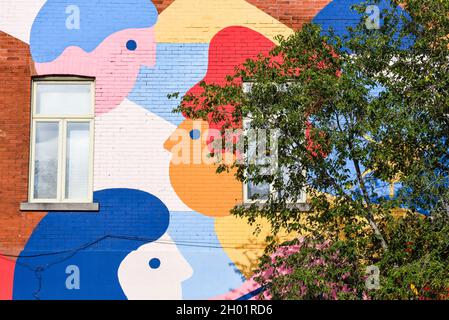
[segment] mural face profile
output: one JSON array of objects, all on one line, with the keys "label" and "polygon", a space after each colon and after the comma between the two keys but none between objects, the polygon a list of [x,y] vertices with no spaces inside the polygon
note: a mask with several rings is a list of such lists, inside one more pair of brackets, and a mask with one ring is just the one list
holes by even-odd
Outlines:
[{"label": "mural face profile", "polygon": [[182,255],[175,244],[166,233],[158,241],[146,244],[133,251],[127,255],[120,265],[118,272],[118,276],[120,284],[126,296],[130,300],[178,300],[182,299],[182,282],[188,279],[192,276],[193,272],[192,268]]},{"label": "mural face profile", "polygon": [[165,142],[164,147],[172,153],[170,168],[170,181],[176,193],[185,204],[193,210],[208,216],[220,217],[229,215],[231,209],[242,201],[242,184],[234,177],[235,171],[219,174],[216,173],[217,165],[206,161],[209,150],[207,143],[209,127],[207,121],[199,121],[185,120],[173,133],[169,139]]},{"label": "mural face profile", "polygon": [[106,113],[115,108],[131,91],[142,66],[153,67],[156,62],[156,45],[153,27],[157,19],[157,10],[150,0],[127,0],[116,3],[104,0],[97,1],[83,0],[73,0],[62,1],[48,0],[39,12],[32,27],[30,41],[31,52],[36,64],[36,70],[39,75],[57,75],[61,74],[96,77],[96,114]]},{"label": "mural face profile", "polygon": [[[193,121],[187,118],[179,126],[165,144],[165,148],[173,153],[170,168],[170,179],[175,191],[185,204],[195,211],[208,216],[219,217],[228,216],[235,205],[242,203],[243,197],[242,183],[237,180],[234,171],[218,174],[216,173],[217,165],[204,160],[204,151],[207,151],[212,130],[221,130],[223,124],[210,121]],[[208,69],[203,81],[207,83],[224,84],[227,76],[233,73],[236,66],[240,65],[250,58],[255,58],[260,54],[266,54],[274,47],[274,43],[259,33],[248,28],[235,26],[223,29],[214,36],[210,43]],[[189,145],[182,149],[190,151],[186,161],[178,161],[185,155],[179,155],[180,143]],[[188,94],[199,95],[203,90],[198,83],[188,91]],[[245,45],[249,40],[254,46]],[[227,106],[222,106],[231,112],[233,111]],[[235,129],[241,128],[240,124],[236,124]],[[223,154],[224,158],[233,156]]]},{"label": "mural face profile", "polygon": [[[36,228],[17,261],[14,279],[14,299],[22,300],[37,299],[55,299],[80,300],[89,299],[124,300],[126,296],[119,281],[118,271],[119,267],[128,255],[143,245],[157,241],[166,231],[169,225],[169,212],[165,205],[157,198],[145,192],[129,189],[111,189],[94,192],[94,201],[102,205],[99,213],[56,212],[48,213]],[[68,274],[67,270],[70,266],[79,270],[79,285],[76,289],[67,287]],[[175,292],[180,284],[175,283]],[[177,278],[174,274],[167,278]]]}]

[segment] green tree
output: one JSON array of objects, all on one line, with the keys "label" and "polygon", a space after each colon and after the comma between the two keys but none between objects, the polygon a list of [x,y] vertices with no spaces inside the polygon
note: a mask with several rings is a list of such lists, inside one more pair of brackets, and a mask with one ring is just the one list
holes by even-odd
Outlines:
[{"label": "green tree", "polygon": [[[227,130],[249,120],[251,128],[278,132],[277,170],[267,175],[267,165],[236,160],[232,165],[221,163],[217,173],[237,167],[237,179],[255,184],[268,183],[274,185],[267,202],[235,207],[232,213],[254,223],[258,217],[264,217],[272,224],[273,235],[283,229],[316,239],[328,239],[345,255],[357,260],[358,269],[376,262],[390,280],[395,273],[389,268],[419,268],[427,252],[422,250],[413,259],[397,261],[393,258],[402,255],[403,232],[414,232],[402,226],[418,216],[394,219],[400,208],[409,214],[419,211],[431,216],[437,213],[447,215],[448,199],[449,154],[449,1],[417,0],[398,1],[390,0],[388,10],[383,11],[381,28],[366,28],[365,2],[355,7],[361,14],[361,22],[344,36],[339,36],[331,30],[322,30],[318,25],[308,24],[289,38],[278,37],[278,44],[269,55],[248,60],[227,77],[227,84],[202,83],[203,93],[184,96],[177,111],[193,119],[205,119],[222,124],[223,137]],[[425,223],[415,225],[416,230],[426,230],[441,238],[440,254],[433,255],[433,267],[438,268],[438,291],[443,289],[442,280],[449,279],[448,268],[441,268],[441,263],[447,260],[447,237],[431,228],[427,218]],[[296,204],[305,188],[310,210],[304,213]],[[243,92],[241,80],[251,82],[251,92]],[[408,286],[391,280],[388,285]],[[388,290],[402,297],[400,290]],[[393,195],[383,191],[392,187]],[[245,152],[249,151],[249,144],[245,142]]]}]

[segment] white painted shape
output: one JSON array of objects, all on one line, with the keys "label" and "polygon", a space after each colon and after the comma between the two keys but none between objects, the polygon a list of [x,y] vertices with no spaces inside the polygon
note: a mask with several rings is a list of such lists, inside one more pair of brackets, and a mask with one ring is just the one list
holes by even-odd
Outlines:
[{"label": "white painted shape", "polygon": [[47,0],[0,0],[0,30],[28,44],[29,44],[32,25],[38,13],[46,1]]},{"label": "white painted shape", "polygon": [[178,197],[171,184],[169,174],[169,167],[171,154],[162,146],[176,128],[173,124],[132,102],[126,98],[117,108],[108,113],[96,117],[95,121],[94,178],[94,191],[113,188],[127,188],[145,191],[159,198],[167,206],[170,211],[192,211]]},{"label": "white painted shape", "polygon": [[[118,271],[118,276],[119,282],[126,296],[130,300],[178,300],[182,299],[182,282],[188,279],[193,275],[193,271],[191,267],[182,255],[167,233],[158,240],[144,245],[127,255],[120,265]],[[155,258],[160,259],[160,267],[154,270],[150,267],[149,262]]]}]

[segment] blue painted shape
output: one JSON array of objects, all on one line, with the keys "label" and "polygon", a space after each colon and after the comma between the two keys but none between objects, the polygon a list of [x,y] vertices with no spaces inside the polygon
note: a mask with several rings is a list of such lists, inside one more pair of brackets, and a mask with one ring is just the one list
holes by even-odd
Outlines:
[{"label": "blue painted shape", "polygon": [[[337,35],[341,37],[349,35],[347,28],[351,27],[355,28],[358,24],[363,16],[354,9],[351,8],[355,5],[359,5],[362,1],[358,0],[333,0],[316,15],[312,21],[313,23],[321,25],[324,34],[328,31],[331,27]],[[394,9],[389,5],[389,1],[385,0],[381,0],[380,2],[375,4],[379,7],[381,15],[380,23],[382,27],[382,11],[386,10],[391,11]],[[411,45],[414,41],[410,38],[406,38],[403,43],[403,47],[404,49]],[[409,16],[399,7],[398,14],[403,14],[407,17]],[[368,13],[369,16],[372,13]]]},{"label": "blue painted shape", "polygon": [[127,49],[131,51],[135,51],[137,49],[137,45],[136,41],[132,40],[129,40],[126,44]]},{"label": "blue painted shape", "polygon": [[[393,200],[397,198],[399,192],[402,187],[401,183],[393,183],[393,197],[391,196],[390,191],[391,183],[389,182],[383,181],[374,177],[372,173],[370,173],[365,176],[365,186],[369,193],[369,197],[371,202],[376,204],[380,204],[382,200]],[[362,195],[362,190],[358,187],[353,190]]]},{"label": "blue painted shape", "polygon": [[[402,186],[398,183],[394,183],[394,197],[391,199],[390,192],[390,183],[386,181],[383,181],[374,177],[372,173],[368,173],[365,177],[365,181],[366,187],[370,194],[370,200],[374,203],[380,203],[381,200],[391,200],[397,197],[397,195]],[[354,199],[362,196],[362,191],[357,183],[357,173],[353,161],[346,159],[345,164],[338,173],[347,177],[345,181],[348,183],[348,186],[342,186],[347,195],[351,195]],[[320,191],[331,194],[335,196],[337,193],[330,184],[329,188],[320,190]],[[336,151],[334,150],[329,156],[329,161],[336,161]],[[368,169],[359,163],[361,172],[364,172]],[[355,183],[353,185],[349,182]]]},{"label": "blue painted shape", "polygon": [[[362,15],[358,13],[355,9],[352,9],[352,6],[361,4],[361,0],[333,0],[325,7],[314,17],[313,22],[322,26],[323,30],[327,31],[330,27],[335,31],[337,35],[343,36],[348,34],[347,29],[349,27],[356,27],[359,22]],[[383,9],[389,8],[386,3],[388,2],[384,0],[377,4],[382,12]]]},{"label": "blue painted shape", "polygon": [[170,225],[168,233],[173,240],[184,257],[192,267],[193,271],[193,276],[182,283],[183,293],[183,299],[207,299],[227,293],[242,286],[245,281],[244,277],[223,249],[215,233],[215,218],[205,216],[195,212],[171,212]]},{"label": "blue painted shape", "polygon": [[[128,99],[177,126],[186,119],[180,114],[175,114],[171,111],[179,105],[180,100],[183,95],[196,84],[203,79],[206,73],[208,65],[208,44],[169,44],[166,43],[157,45],[157,59],[156,64],[153,68],[142,67],[132,92],[129,94]],[[167,95],[178,91],[181,95],[176,99],[168,99]]]},{"label": "blue painted shape", "polygon": [[267,287],[263,286],[259,288],[254,290],[254,291],[248,293],[237,299],[235,300],[237,301],[241,301],[250,300],[250,299],[263,293],[266,289],[266,288]]},{"label": "blue painted shape", "polygon": [[[405,199],[405,203],[400,207],[413,210],[425,215],[431,215],[433,210],[443,203],[447,201],[444,195],[439,194],[439,192],[431,193],[432,188],[436,188],[440,190],[449,189],[449,172],[443,169],[435,169],[433,172],[422,173],[422,177],[423,181],[434,181],[423,188],[415,190],[410,186],[403,186],[399,191],[401,196]],[[446,168],[448,165],[448,158],[443,156],[440,160],[442,168]],[[418,196],[412,193],[417,192]]]},{"label": "blue painted shape", "polygon": [[[152,26],[156,23],[158,15],[156,8],[150,0],[123,0],[119,1],[101,0],[48,0],[40,10],[32,26],[30,38],[30,49],[34,61],[40,63],[54,61],[68,46],[77,46],[88,52],[92,51],[109,36],[116,32],[132,28],[147,28]],[[67,28],[66,21],[72,21],[72,11],[65,12],[69,6],[75,6],[79,8],[80,25],[78,29]]]},{"label": "blue painted shape", "polygon": [[381,93],[385,92],[386,88],[384,86],[378,85],[370,89],[369,94],[372,98],[378,98],[381,94]]},{"label": "blue painted shape", "polygon": [[[120,286],[117,274],[119,265],[128,254],[144,244],[157,240],[166,232],[169,224],[169,212],[165,205],[156,197],[142,191],[127,189],[110,189],[94,193],[94,200],[100,203],[100,212],[94,213],[59,212],[49,213],[37,226],[17,261],[14,279],[14,299],[58,299],[65,300],[92,299],[113,300],[126,298]],[[78,266],[80,273],[80,290],[67,290],[66,285],[67,276],[66,268],[72,265]],[[42,286],[39,291],[38,274],[42,277]],[[40,272],[34,272],[40,268],[44,269]]]}]

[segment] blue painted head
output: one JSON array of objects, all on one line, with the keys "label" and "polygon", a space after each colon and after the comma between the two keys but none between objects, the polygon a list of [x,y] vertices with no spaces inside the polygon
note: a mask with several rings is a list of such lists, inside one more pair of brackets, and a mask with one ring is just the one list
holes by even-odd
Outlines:
[{"label": "blue painted head", "polygon": [[[353,7],[354,5],[358,5],[362,2],[359,0],[333,0],[317,14],[313,20],[313,22],[322,26],[323,30],[327,30],[332,27],[336,33],[341,36],[346,35],[348,27],[355,27],[359,22],[362,16]],[[382,0],[378,5],[381,11],[388,8],[386,1]]]},{"label": "blue painted head", "polygon": [[[350,27],[355,28],[364,16],[352,6],[361,4],[362,0],[333,0],[315,16],[312,22],[321,26],[323,30],[323,34],[327,32],[331,27],[337,36],[343,37],[349,35],[348,28]],[[405,17],[409,17],[406,12],[399,7],[393,9],[398,9],[397,11],[393,11],[389,0],[381,0],[375,4],[378,7],[380,16],[380,26],[382,26],[382,14],[384,10],[386,10]],[[403,48],[406,48],[413,44],[412,38],[405,38],[403,42]],[[378,13],[369,9],[367,3],[367,14],[372,17]]]},{"label": "blue painted head", "polygon": [[151,0],[123,0],[119,1],[101,0],[48,0],[40,10],[32,26],[30,38],[30,47],[33,59],[38,63],[50,62],[56,59],[67,47],[76,46],[87,52],[91,52],[104,40],[112,34],[126,29],[137,28],[147,28],[152,26],[156,23],[158,14],[156,9]]},{"label": "blue painted head", "polygon": [[[129,253],[144,244],[155,241],[165,233],[169,224],[169,212],[165,205],[157,198],[142,191],[127,189],[110,189],[94,193],[94,200],[99,203],[101,208],[99,213],[54,212],[47,215],[36,228],[16,264],[14,287],[14,299],[62,299],[66,300],[79,299],[126,299],[119,283],[117,273],[120,264]],[[78,268],[80,272],[80,290],[67,290],[66,282],[70,274],[71,266]],[[35,271],[41,267],[45,268],[40,274],[42,278],[42,289],[37,293],[39,284]]]}]

